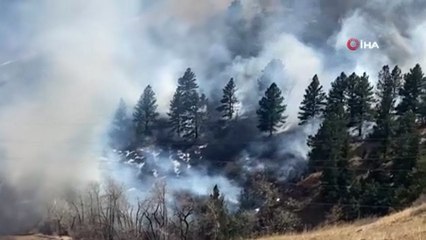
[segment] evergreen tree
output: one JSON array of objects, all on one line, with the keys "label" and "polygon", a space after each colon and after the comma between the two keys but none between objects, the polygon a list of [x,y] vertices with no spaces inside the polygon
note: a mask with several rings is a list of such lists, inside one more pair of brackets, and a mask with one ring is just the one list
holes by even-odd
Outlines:
[{"label": "evergreen tree", "polygon": [[406,112],[410,110],[417,115],[416,116],[417,118],[420,114],[420,102],[425,82],[425,78],[421,68],[418,63],[413,69],[410,69],[410,72],[404,75],[404,81],[403,85],[400,89],[399,94],[401,97],[401,101],[397,108],[399,115],[403,115]]},{"label": "evergreen tree", "polygon": [[132,121],[128,113],[127,106],[123,99],[120,99],[119,105],[115,113],[109,134],[109,144],[114,148],[121,149],[129,146],[132,140],[133,132],[132,125]]},{"label": "evergreen tree", "polygon": [[344,72],[342,72],[339,77],[337,77],[335,81],[331,83],[331,88],[328,94],[327,99],[327,103],[325,109],[325,114],[328,113],[341,110],[340,108],[343,106],[343,110],[344,114],[348,114],[346,112],[346,106],[347,102],[346,100],[345,93],[347,92],[348,84],[348,78]]},{"label": "evergreen tree", "polygon": [[232,239],[232,235],[231,231],[232,225],[231,219],[228,213],[225,202],[224,197],[220,192],[219,188],[215,185],[212,192],[206,202],[200,206],[200,209],[197,209],[198,218],[199,234],[198,234],[202,239],[221,240]]},{"label": "evergreen tree", "polygon": [[187,140],[194,140],[198,138],[198,128],[199,124],[197,123],[198,119],[199,106],[200,98],[198,92],[197,93],[198,86],[196,82],[195,74],[194,74],[189,67],[185,72],[183,76],[178,80],[178,86],[171,102],[169,111],[170,121],[173,130],[180,136]]},{"label": "evergreen tree", "polygon": [[181,89],[177,88],[170,103],[170,108],[168,113],[169,117],[169,121],[172,129],[172,131],[177,133],[178,137],[181,137],[183,120],[182,121],[183,109],[181,101],[182,97]]},{"label": "evergreen tree", "polygon": [[360,196],[360,204],[370,206],[379,206],[377,207],[361,208],[360,211],[362,216],[387,213],[393,197],[391,180],[389,171],[386,167],[393,156],[393,148],[396,132],[396,104],[398,92],[402,77],[400,69],[397,66],[390,72],[389,66],[385,65],[379,73],[379,77],[377,85],[377,94],[378,103],[376,107],[375,125],[369,141],[374,143],[373,148],[369,157],[370,161],[366,161],[365,167],[368,167],[370,170],[364,178],[364,180],[360,183],[361,187],[364,191]]},{"label": "evergreen tree", "polygon": [[144,91],[136,105],[133,115],[133,120],[135,124],[136,132],[137,136],[140,136],[142,134],[148,134],[151,132],[151,128],[158,116],[156,100],[155,94],[150,85],[148,85],[144,90]]},{"label": "evergreen tree", "polygon": [[[330,85],[332,85],[327,98],[327,102],[324,113],[324,119],[316,135],[309,137],[308,144],[311,148],[309,155],[309,163],[311,171],[316,171],[323,170],[323,167],[328,167],[323,171],[327,171],[325,178],[331,178],[326,181],[335,181],[335,171],[332,169],[336,167],[336,163],[335,161],[341,150],[342,143],[343,143],[347,134],[347,115],[345,109],[345,96],[344,94],[346,86],[346,75],[342,74]],[[325,163],[324,160],[328,160]]]},{"label": "evergreen tree", "polygon": [[352,73],[347,79],[346,84],[345,95],[347,103],[348,112],[348,116],[349,120],[348,125],[350,127],[352,127],[356,125],[357,105],[358,105],[357,86],[360,80],[360,78],[356,73]]},{"label": "evergreen tree", "polygon": [[262,131],[269,132],[270,136],[276,131],[278,127],[285,123],[286,116],[283,116],[287,106],[283,103],[285,98],[281,96],[281,91],[275,83],[272,83],[270,87],[266,90],[265,95],[259,102],[259,108],[256,112],[258,116],[259,120],[258,128]]},{"label": "evergreen tree", "polygon": [[396,134],[397,138],[395,142],[395,156],[392,160],[392,186],[395,186],[394,207],[399,208],[405,207],[419,196],[420,192],[420,185],[419,178],[416,177],[416,172],[417,164],[420,154],[420,136],[417,129],[416,122],[416,115],[409,109],[398,121],[398,126]]},{"label": "evergreen tree", "polygon": [[384,66],[379,74],[379,79],[377,85],[377,90],[378,90],[376,94],[379,102],[376,108],[377,115],[376,113],[375,119],[376,125],[372,134],[373,139],[377,138],[378,140],[383,141],[382,144],[384,148],[381,152],[382,156],[380,157],[385,158],[389,154],[390,144],[391,140],[394,135],[395,123],[395,106],[397,98],[398,91],[402,77],[401,76],[401,72],[397,66],[394,69],[390,74],[388,65]]},{"label": "evergreen tree", "polygon": [[338,196],[337,205],[341,210],[341,216],[340,216],[342,220],[353,220],[359,218],[360,214],[360,200],[359,202],[360,195],[363,191],[359,184],[357,180],[356,170],[350,163],[351,156],[350,147],[350,138],[348,133],[343,138],[341,144],[341,153],[340,158],[336,161],[337,169],[337,175],[336,179]]},{"label": "evergreen tree", "polygon": [[391,141],[394,136],[395,128],[395,120],[396,116],[395,107],[398,95],[398,90],[401,83],[402,76],[401,75],[401,71],[397,65],[390,74],[389,66],[385,65],[379,73],[379,77],[377,85],[377,92],[378,104],[376,107],[375,124],[371,138],[380,141],[380,151],[379,157],[385,160],[390,153]]},{"label": "evergreen tree", "polygon": [[303,125],[311,119],[318,117],[322,114],[325,105],[326,95],[323,90],[318,79],[317,75],[314,75],[313,79],[308,87],[305,91],[304,98],[301,103],[299,115],[298,117],[300,121],[298,125]]},{"label": "evergreen tree", "polygon": [[[314,147],[316,149],[311,151],[317,155],[312,155],[312,163],[317,163],[315,167],[321,166],[322,173],[321,180],[323,184],[322,192],[325,201],[329,203],[336,203],[340,197],[342,192],[342,188],[347,186],[346,182],[348,182],[345,174],[347,170],[347,154],[348,134],[346,126],[347,122],[345,118],[342,118],[342,113],[330,113],[325,120],[321,128],[323,135],[330,138],[322,138],[316,139]],[[316,151],[318,150],[322,150],[322,152]]]},{"label": "evergreen tree", "polygon": [[343,218],[350,218],[353,214],[354,208],[345,207],[352,203],[355,196],[350,187],[354,181],[355,176],[350,169],[349,163],[350,157],[350,139],[348,131],[348,115],[345,109],[345,93],[348,85],[346,76],[341,74],[332,85],[328,95],[326,107],[324,113],[324,119],[317,133],[314,137],[310,137],[308,144],[311,148],[309,155],[309,163],[311,171],[322,171],[321,180],[322,186],[321,190],[323,200],[328,203],[337,205],[342,204],[343,214]]},{"label": "evergreen tree", "polygon": [[238,102],[238,100],[235,94],[236,92],[236,87],[233,78],[231,78],[223,90],[223,96],[221,100],[221,104],[217,109],[218,111],[222,113],[222,118],[226,120],[230,120],[234,118],[236,110],[236,105]]},{"label": "evergreen tree", "polygon": [[351,82],[349,85],[354,86],[354,90],[349,99],[348,100],[348,104],[350,119],[350,124],[357,126],[358,132],[358,137],[361,137],[363,128],[365,122],[372,119],[372,105],[374,100],[373,97],[373,88],[371,85],[365,72],[360,78],[354,74],[350,76],[348,81]]}]

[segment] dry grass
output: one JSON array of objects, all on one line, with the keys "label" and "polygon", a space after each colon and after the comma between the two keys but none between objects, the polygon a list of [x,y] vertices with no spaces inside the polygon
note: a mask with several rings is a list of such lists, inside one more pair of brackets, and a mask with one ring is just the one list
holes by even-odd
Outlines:
[{"label": "dry grass", "polygon": [[36,235],[31,235],[13,236],[7,236],[1,237],[0,235],[0,240],[72,240],[71,238],[67,237],[59,237],[43,235],[39,234],[34,234]]},{"label": "dry grass", "polygon": [[346,225],[336,226],[329,227],[301,234],[292,234],[258,239],[261,240],[426,240],[426,204],[405,210],[401,212],[376,220],[372,220],[368,222],[364,221]]}]

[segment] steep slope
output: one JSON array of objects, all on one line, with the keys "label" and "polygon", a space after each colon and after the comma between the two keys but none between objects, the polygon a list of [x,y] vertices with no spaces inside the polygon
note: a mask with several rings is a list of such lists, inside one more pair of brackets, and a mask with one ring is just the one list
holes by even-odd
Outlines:
[{"label": "steep slope", "polygon": [[369,221],[365,220],[346,225],[327,227],[310,232],[298,234],[291,234],[279,236],[263,238],[258,240],[343,240],[398,240],[402,239],[407,240],[426,240],[426,204],[423,205],[405,210],[376,220]]}]

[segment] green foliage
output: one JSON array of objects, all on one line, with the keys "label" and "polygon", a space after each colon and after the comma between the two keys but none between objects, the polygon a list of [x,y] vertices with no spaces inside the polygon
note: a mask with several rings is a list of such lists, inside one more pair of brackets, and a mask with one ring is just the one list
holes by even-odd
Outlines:
[{"label": "green foliage", "polygon": [[373,88],[370,84],[368,77],[365,72],[360,78],[354,73],[349,76],[347,80],[348,84],[347,93],[348,108],[349,114],[349,126],[356,126],[358,130],[358,136],[361,137],[362,133],[363,126],[365,122],[372,119],[372,115],[373,93]]},{"label": "green foliage", "polygon": [[382,144],[386,149],[381,150],[382,154],[387,155],[388,153],[387,149],[389,148],[390,143],[390,139],[394,134],[396,113],[395,112],[395,105],[397,100],[398,94],[398,90],[402,79],[401,75],[401,71],[396,65],[391,74],[388,66],[387,65],[382,68],[379,74],[379,79],[377,85],[377,92],[376,94],[379,102],[376,108],[376,113],[375,118],[376,126],[375,126],[372,134],[372,138],[382,141]]},{"label": "green foliage", "polygon": [[425,83],[425,78],[421,68],[418,63],[413,69],[410,69],[410,72],[404,75],[404,81],[403,85],[400,89],[399,94],[402,98],[400,103],[397,108],[399,115],[403,115],[406,111],[411,111],[416,114],[417,118],[420,114],[420,102],[422,95],[423,90]]},{"label": "green foliage", "polygon": [[343,144],[347,135],[347,115],[345,109],[345,98],[344,94],[346,87],[346,77],[343,73],[332,83],[332,87],[330,90],[327,98],[327,102],[324,113],[324,119],[316,135],[308,139],[308,144],[311,148],[309,155],[309,163],[311,172],[321,170],[324,165],[328,169],[324,169],[327,181],[335,181],[335,173],[333,169],[330,169],[336,167],[336,161],[342,149]]},{"label": "green foliage", "polygon": [[318,78],[315,74],[312,80],[308,87],[305,91],[304,98],[301,104],[298,118],[300,119],[299,125],[303,125],[311,119],[319,117],[322,113],[325,105],[326,95],[323,90]]},{"label": "green foliage", "polygon": [[144,134],[150,134],[152,129],[151,128],[158,116],[156,100],[155,94],[150,85],[148,85],[144,90],[144,91],[136,105],[133,115],[133,120],[135,124],[136,134],[138,137]]},{"label": "green foliage", "polygon": [[198,207],[196,215],[198,222],[198,234],[199,239],[214,240],[222,240],[233,239],[232,230],[233,221],[225,205],[224,196],[222,196],[217,185],[215,185],[212,192],[207,200],[202,204]]},{"label": "green foliage", "polygon": [[197,91],[198,87],[196,80],[195,75],[189,67],[185,72],[183,76],[178,80],[178,86],[171,101],[169,111],[170,123],[173,131],[176,132],[179,137],[182,137],[187,140],[194,140],[198,138],[200,132],[198,132],[200,124],[199,119],[200,97]]},{"label": "green foliage", "polygon": [[379,77],[377,85],[377,93],[378,103],[376,110],[375,120],[376,124],[370,137],[369,141],[374,142],[371,154],[368,163],[363,165],[371,169],[360,184],[364,191],[360,196],[360,205],[371,206],[375,207],[364,207],[360,208],[360,216],[367,216],[377,214],[384,214],[388,212],[393,197],[392,184],[390,177],[392,173],[388,168],[389,162],[393,159],[395,150],[394,143],[396,136],[397,125],[396,118],[396,103],[398,96],[398,92],[401,82],[401,72],[397,65],[390,73],[389,66],[385,65],[379,73]]},{"label": "green foliage", "polygon": [[221,101],[220,99],[221,104],[217,109],[218,111],[222,113],[222,118],[226,120],[230,120],[234,118],[235,117],[236,107],[237,102],[238,104],[238,100],[235,95],[236,91],[236,87],[233,78],[231,78],[223,90],[223,95]]},{"label": "green foliage", "polygon": [[321,155],[315,156],[318,163],[313,167],[317,167],[323,165],[323,171],[321,179],[321,182],[325,184],[323,188],[323,195],[325,200],[329,203],[333,203],[337,202],[340,196],[344,196],[346,193],[345,189],[352,180],[348,170],[348,161],[349,135],[346,126],[346,119],[339,118],[338,114],[329,114],[324,122],[325,122],[323,131],[328,133],[329,139],[323,139],[323,143],[319,143],[323,151]]},{"label": "green foliage", "polygon": [[402,79],[400,70],[397,65],[393,70],[392,73],[389,73],[389,66],[384,66],[379,74],[379,80],[377,86],[378,91],[377,95],[379,99],[379,103],[376,109],[378,113],[375,118],[376,125],[372,134],[372,139],[376,139],[380,142],[379,157],[385,162],[388,157],[390,153],[390,147],[392,143],[392,138],[396,137],[395,136],[396,126],[396,109],[395,104],[397,100],[398,95],[397,95],[400,84]]},{"label": "green foliage", "polygon": [[183,113],[183,107],[181,103],[182,96],[182,92],[178,87],[175,92],[170,103],[170,106],[168,114],[169,116],[169,121],[173,132],[176,132],[179,137],[181,137],[182,132],[183,118],[182,119]]},{"label": "green foliage", "polygon": [[129,115],[126,104],[123,99],[120,99],[119,105],[114,115],[113,121],[111,125],[111,129],[109,133],[109,141],[110,145],[114,148],[121,149],[127,147],[131,143],[132,139],[133,131],[132,124],[132,120]]},{"label": "green foliage", "polygon": [[420,150],[420,138],[416,124],[416,117],[414,113],[408,110],[398,121],[397,136],[395,143],[395,155],[392,161],[392,168],[393,172],[391,180],[395,188],[394,205],[396,208],[406,207],[408,203],[414,201],[420,194],[419,190],[420,186],[419,178],[416,177],[417,164],[419,160]]},{"label": "green foliage", "polygon": [[272,83],[270,87],[266,90],[265,95],[259,102],[259,108],[256,112],[258,116],[259,120],[258,128],[262,131],[268,132],[270,136],[276,131],[278,127],[282,126],[285,122],[286,116],[283,116],[287,106],[283,103],[285,98],[281,96],[281,91],[275,83]]},{"label": "green foliage", "polygon": [[347,103],[345,96],[348,86],[347,78],[346,74],[342,72],[339,77],[337,77],[335,81],[331,83],[331,88],[328,94],[327,98],[327,102],[325,110],[325,114],[334,112],[339,111],[341,111],[340,107],[344,106],[344,114],[347,114],[346,111],[345,107]]},{"label": "green foliage", "polygon": [[269,181],[264,173],[256,173],[250,177],[240,196],[240,210],[244,213],[248,213],[248,211],[256,209],[255,215],[251,217],[255,220],[250,226],[254,235],[268,235],[276,233],[284,233],[299,230],[301,225],[301,220],[295,212],[301,207],[296,200],[287,197],[283,197],[278,188],[275,184]]}]

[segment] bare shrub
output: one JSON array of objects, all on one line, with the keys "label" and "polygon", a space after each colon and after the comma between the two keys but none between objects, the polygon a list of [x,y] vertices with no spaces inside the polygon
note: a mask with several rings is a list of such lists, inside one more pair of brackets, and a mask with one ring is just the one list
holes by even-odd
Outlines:
[{"label": "bare shrub", "polygon": [[175,202],[173,212],[173,216],[171,219],[171,231],[173,239],[189,240],[194,238],[194,216],[193,216],[195,209],[195,201],[192,196],[188,193],[175,194]]},{"label": "bare shrub", "polygon": [[166,189],[164,183],[156,183],[153,189],[150,196],[131,205],[126,198],[124,188],[116,184],[112,181],[108,181],[106,185],[102,187],[98,184],[93,184],[83,191],[77,191],[69,193],[62,199],[53,201],[47,211],[47,218],[42,226],[46,232],[62,234],[69,232],[71,236],[75,239],[112,240],[131,240],[136,239],[159,240],[168,240],[170,231],[168,211],[166,200]]}]

